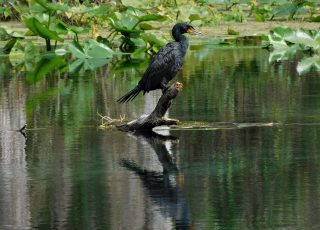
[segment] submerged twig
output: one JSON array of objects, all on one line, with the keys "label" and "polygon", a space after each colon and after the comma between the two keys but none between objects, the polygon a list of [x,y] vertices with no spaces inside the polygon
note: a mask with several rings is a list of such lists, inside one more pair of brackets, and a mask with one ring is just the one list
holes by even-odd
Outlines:
[{"label": "submerged twig", "polygon": [[25,137],[26,137],[26,128],[27,124],[26,123],[23,127],[16,131],[20,133]]},{"label": "submerged twig", "polygon": [[101,120],[101,125],[100,123],[99,128],[103,129],[108,128],[109,128],[124,121],[125,119],[125,115],[120,115],[120,118],[119,119],[115,119],[108,117],[110,116],[105,116],[101,114],[98,112],[97,111],[97,115],[100,116]]}]

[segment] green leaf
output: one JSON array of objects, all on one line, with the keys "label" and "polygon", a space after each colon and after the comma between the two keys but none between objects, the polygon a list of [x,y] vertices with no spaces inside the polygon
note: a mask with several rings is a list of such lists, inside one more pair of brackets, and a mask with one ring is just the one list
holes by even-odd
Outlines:
[{"label": "green leaf", "polygon": [[23,50],[24,48],[25,55],[24,59],[26,60],[30,60],[34,61],[37,56],[39,56],[39,52],[40,52],[38,48],[34,45],[32,41],[27,41],[25,44]]},{"label": "green leaf", "polygon": [[108,6],[104,5],[102,5],[98,7],[87,7],[83,5],[80,7],[73,7],[68,10],[74,14],[84,14],[88,13],[89,15],[96,16],[102,16],[108,14],[108,13],[110,10]]},{"label": "green leaf", "polygon": [[145,13],[138,9],[132,6],[127,6],[126,14],[133,15],[131,16],[137,17],[141,17],[145,15]]},{"label": "green leaf", "polygon": [[53,56],[53,57],[49,59],[47,58],[42,58],[37,64],[34,70],[30,72],[27,73],[27,81],[31,82],[32,83],[42,80],[46,75],[55,69],[62,67],[62,66],[66,65],[66,63],[63,57],[59,56]]},{"label": "green leaf", "polygon": [[134,33],[139,32],[141,31],[137,29],[133,29],[134,26],[137,25],[138,21],[131,18],[124,17],[120,19],[114,20],[114,19],[110,17],[106,20],[108,20],[110,26],[114,29],[119,32],[130,33]]},{"label": "green leaf", "polygon": [[284,39],[285,36],[289,36],[293,34],[294,33],[293,29],[292,29],[288,27],[278,27],[274,28],[271,32],[273,35],[274,36],[275,36],[279,38]]},{"label": "green leaf", "polygon": [[278,7],[274,9],[274,15],[277,16],[285,16],[292,17],[299,8],[298,4],[297,4],[293,2],[288,2],[284,4],[283,4]]},{"label": "green leaf", "polygon": [[80,27],[81,26],[76,26],[68,25],[68,29],[77,34],[86,32],[90,31],[86,28]]},{"label": "green leaf", "polygon": [[73,41],[69,44],[68,48],[74,58],[87,58],[86,53],[85,55],[84,51],[78,42],[74,41]]},{"label": "green leaf", "polygon": [[16,32],[11,30],[11,29],[0,27],[0,40],[8,40],[12,38],[19,38],[23,39],[25,37],[19,33]]},{"label": "green leaf", "polygon": [[60,38],[57,33],[57,32],[51,30],[47,28],[41,23],[36,19],[34,18],[33,22],[36,29],[39,35],[44,38],[56,40],[62,42],[65,40],[61,38]]},{"label": "green leaf", "polygon": [[5,46],[1,49],[0,48],[0,53],[5,54],[9,54],[16,43],[17,42],[17,38],[13,38],[8,42],[7,42]]},{"label": "green leaf", "polygon": [[98,58],[105,59],[112,58],[113,54],[113,52],[107,45],[103,44],[91,39],[85,43],[83,47],[81,47],[81,46],[78,42],[74,41],[69,45],[69,50],[72,54],[74,58],[83,59],[93,59],[91,58],[100,59]]},{"label": "green leaf", "polygon": [[255,15],[255,20],[258,22],[263,22],[267,19],[266,18],[263,14],[257,13]]},{"label": "green leaf", "polygon": [[233,29],[229,27],[228,27],[227,31],[228,35],[239,35],[239,32],[238,32]]},{"label": "green leaf", "polygon": [[23,48],[22,48],[17,42],[11,51],[9,55],[9,58],[10,62],[13,66],[17,66],[24,62],[26,58],[25,52]]},{"label": "green leaf", "polygon": [[94,58],[92,59],[86,59],[84,63],[84,69],[86,70],[91,69],[89,70],[93,70],[102,66],[103,66],[111,61],[111,59],[104,59]]},{"label": "green leaf", "polygon": [[39,35],[39,34],[35,26],[34,27],[34,22],[35,18],[31,17],[33,18],[25,18],[24,21],[28,29],[35,35]]},{"label": "green leaf", "polygon": [[[113,72],[122,73],[125,71],[133,71],[145,69],[149,62],[149,60],[144,57],[142,58],[133,58],[122,60],[117,61],[113,66],[112,64],[112,70]],[[145,54],[144,49],[141,50],[137,49],[137,51],[142,53]]]},{"label": "green leaf", "polygon": [[296,44],[292,46],[277,46],[270,54],[269,58],[269,62],[279,61],[283,60],[287,60],[293,57],[300,48],[299,49],[299,45]]},{"label": "green leaf", "polygon": [[306,32],[302,30],[299,30],[287,36],[285,36],[285,40],[290,42],[293,43],[302,45],[307,47],[311,47],[315,49],[317,49],[320,47],[320,43],[315,40],[311,35]]},{"label": "green leaf", "polygon": [[51,30],[46,27],[35,18],[33,17],[32,17],[30,18],[25,19],[26,26],[35,34],[38,35],[43,38],[47,39],[51,39],[56,40],[62,42],[65,40],[58,36],[57,32]]},{"label": "green leaf", "polygon": [[297,71],[300,75],[305,73],[311,70],[311,68],[315,67],[317,71],[320,71],[320,56],[315,55],[315,56],[302,59],[298,64],[297,67]]},{"label": "green leaf", "polygon": [[11,32],[10,30],[10,36],[14,38],[19,38],[23,39],[24,37],[25,36],[17,32],[13,31]]},{"label": "green leaf", "polygon": [[315,16],[317,17],[311,17],[310,20],[312,22],[320,22],[320,16]]},{"label": "green leaf", "polygon": [[0,27],[0,40],[5,41],[11,39],[11,36],[10,36],[5,28]]},{"label": "green leaf", "polygon": [[64,5],[56,3],[50,3],[45,0],[35,0],[36,2],[44,8],[48,10],[57,11],[65,11],[69,9],[70,8],[66,5]]},{"label": "green leaf", "polygon": [[72,73],[79,73],[82,69],[85,70],[93,70],[99,67],[103,66],[111,61],[111,59],[97,59],[93,58],[93,59],[75,59],[69,67],[69,72]]},{"label": "green leaf", "polygon": [[23,44],[18,41],[17,42],[10,52],[9,57],[10,63],[14,66],[20,65],[20,64],[24,63],[24,66],[27,72],[28,71],[30,70],[30,63],[35,61],[39,55],[39,49],[35,47],[32,41],[27,41],[24,43]]},{"label": "green leaf", "polygon": [[59,56],[63,56],[68,52],[64,49],[56,49],[55,52],[56,55]]},{"label": "green leaf", "polygon": [[72,73],[79,73],[79,72],[84,64],[85,59],[77,59],[73,61],[69,66],[69,72]]},{"label": "green leaf", "polygon": [[100,58],[104,59],[107,58],[112,58],[113,54],[113,52],[107,45],[100,43],[95,40],[90,40],[88,41],[88,45],[85,49],[85,51],[88,57],[91,58],[99,59]]},{"label": "green leaf", "polygon": [[135,47],[146,47],[146,42],[141,38],[131,38],[130,40],[132,41]]},{"label": "green leaf", "polygon": [[64,35],[68,34],[68,25],[67,25],[63,22],[60,20],[56,20],[56,22],[52,25],[51,30],[53,30],[58,34],[64,34]]},{"label": "green leaf", "polygon": [[89,30],[82,27],[79,27],[66,24],[64,21],[57,19],[55,19],[54,30],[55,31],[60,34],[67,34],[69,30],[77,34],[80,33],[82,33],[87,31]]},{"label": "green leaf", "polygon": [[145,21],[162,21],[166,20],[166,17],[164,16],[159,15],[155,14],[149,14],[147,15],[143,15],[145,16],[138,17],[138,19],[140,22]]},{"label": "green leaf", "polygon": [[201,20],[201,18],[199,14],[190,14],[189,18],[190,22],[198,20]]},{"label": "green leaf", "polygon": [[146,33],[142,33],[141,36],[142,40],[143,39],[151,45],[153,46],[154,45],[158,47],[160,47],[166,44],[166,41],[163,39],[161,39],[157,37],[153,34]]},{"label": "green leaf", "polygon": [[140,29],[145,30],[151,30],[155,28],[150,24],[146,23],[145,23],[140,23],[139,26]]}]

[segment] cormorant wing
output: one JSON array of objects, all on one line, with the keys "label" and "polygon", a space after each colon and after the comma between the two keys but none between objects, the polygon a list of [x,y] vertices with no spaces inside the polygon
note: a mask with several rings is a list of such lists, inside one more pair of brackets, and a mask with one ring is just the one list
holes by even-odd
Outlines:
[{"label": "cormorant wing", "polygon": [[182,65],[183,61],[183,56],[179,50],[180,46],[178,42],[169,42],[166,46],[162,47],[156,55],[154,55],[150,63],[141,80],[142,85],[145,92],[147,92],[151,90],[160,88],[162,83],[167,84],[177,73],[180,69]]}]

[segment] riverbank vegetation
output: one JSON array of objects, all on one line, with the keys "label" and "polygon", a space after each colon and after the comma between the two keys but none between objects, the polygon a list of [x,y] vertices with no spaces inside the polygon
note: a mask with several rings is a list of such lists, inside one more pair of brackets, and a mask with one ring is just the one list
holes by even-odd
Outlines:
[{"label": "riverbank vegetation", "polygon": [[[36,0],[27,1],[23,0],[5,1],[1,0],[0,19],[4,22],[0,28],[0,35],[1,45],[0,54],[9,57],[16,67],[43,75],[32,78],[40,79],[47,73],[55,69],[72,72],[76,72],[82,69],[94,69],[111,61],[114,55],[130,53],[133,58],[144,59],[146,54],[153,54],[170,38],[164,34],[171,29],[166,25],[171,25],[178,21],[186,21],[191,23],[195,26],[209,28],[215,25],[227,22],[232,22],[224,29],[229,39],[219,39],[217,43],[224,45],[236,44],[242,35],[231,23],[261,22],[259,23],[292,21],[299,22],[320,22],[320,5],[317,0],[264,0],[260,1],[252,0],[179,0],[105,1],[101,0],[91,1],[62,0],[58,1]],[[270,62],[286,60],[301,52],[306,56],[298,65],[297,70],[301,74],[313,68],[320,70],[320,59],[319,55],[320,39],[319,30],[294,30],[282,27],[272,30],[269,34],[259,35],[258,44],[273,49],[270,58]],[[20,32],[5,25],[9,21],[17,21],[25,28]],[[160,29],[166,32],[161,34]]]}]

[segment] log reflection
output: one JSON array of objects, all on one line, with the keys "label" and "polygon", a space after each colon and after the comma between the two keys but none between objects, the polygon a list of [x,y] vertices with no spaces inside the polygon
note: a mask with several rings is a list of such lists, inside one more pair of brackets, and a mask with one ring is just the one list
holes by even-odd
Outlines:
[{"label": "log reflection", "polygon": [[[163,225],[162,227],[173,227],[177,229],[189,229],[191,225],[190,210],[183,193],[176,178],[179,176],[179,171],[174,161],[174,156],[167,147],[166,144],[170,143],[174,143],[178,141],[178,137],[161,135],[152,131],[141,131],[133,133],[140,141],[147,142],[155,152],[163,169],[163,172],[158,172],[144,169],[134,162],[126,159],[120,160],[120,165],[132,172],[139,177],[146,192],[151,200],[151,207],[147,209],[146,219],[150,219],[150,215],[154,217],[153,224],[157,223]],[[169,226],[166,226],[166,221],[158,221],[161,220],[169,220],[170,220]]]}]

